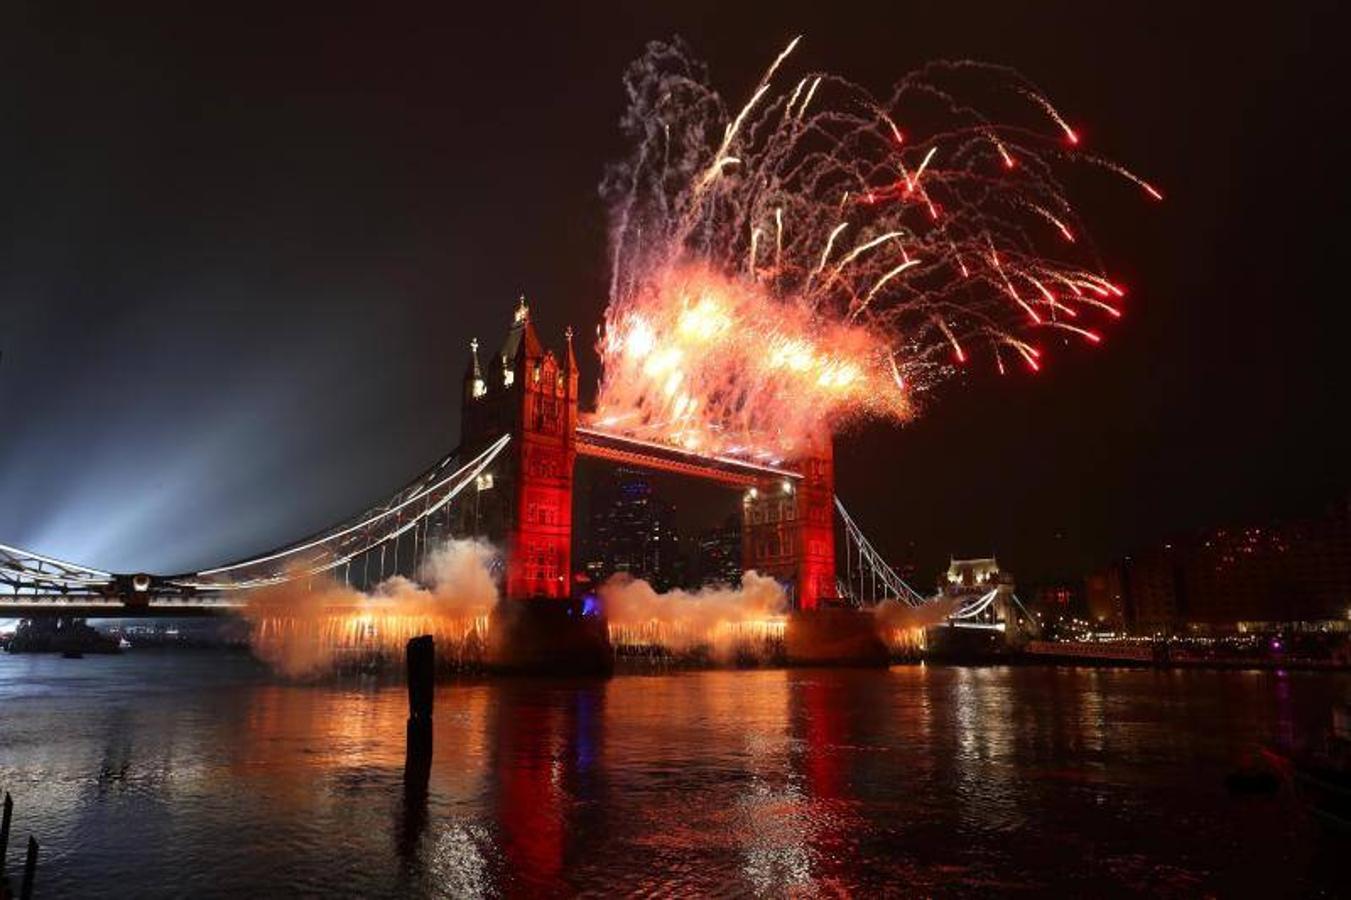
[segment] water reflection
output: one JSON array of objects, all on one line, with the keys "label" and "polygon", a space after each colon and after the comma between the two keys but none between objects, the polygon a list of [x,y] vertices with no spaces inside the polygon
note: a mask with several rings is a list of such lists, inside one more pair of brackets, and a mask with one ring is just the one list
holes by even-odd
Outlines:
[{"label": "water reflection", "polygon": [[856,733],[847,719],[851,711],[847,691],[848,685],[836,678],[814,677],[812,673],[794,673],[791,679],[794,729],[800,737],[802,749],[799,760],[811,812],[802,818],[806,827],[802,839],[810,851],[812,882],[839,886],[848,882],[844,877],[853,855],[850,841],[862,826],[849,802],[848,789],[850,756],[856,749],[849,746],[851,735]]},{"label": "water reflection", "polygon": [[[508,680],[445,684],[436,695],[433,751],[425,780],[406,771],[404,688],[360,680],[317,686],[279,684],[253,668],[202,660],[84,660],[79,670],[50,661],[0,667],[0,785],[14,791],[25,819],[17,825],[44,838],[44,885],[53,897],[107,894],[110,885],[135,886],[138,897],[343,892],[367,897],[635,894],[799,896],[1004,891],[1094,893],[1102,878],[1125,891],[1224,892],[1247,889],[1279,872],[1284,890],[1317,890],[1332,871],[1322,839],[1283,798],[1234,800],[1218,786],[1234,759],[1258,740],[1281,739],[1316,727],[1347,679],[1317,675],[905,667],[887,671],[706,672],[596,680]],[[1065,859],[1093,859],[1092,866],[1065,866]]]},{"label": "water reflection", "polygon": [[596,775],[602,737],[601,727],[606,688],[604,681],[580,681],[572,685],[516,679],[495,685],[489,734],[493,755],[492,778],[489,789],[509,886],[534,894],[562,890],[565,859],[569,854],[586,854],[583,843],[568,847],[568,835],[576,836],[585,829],[568,829],[568,817],[598,808],[600,785]]}]

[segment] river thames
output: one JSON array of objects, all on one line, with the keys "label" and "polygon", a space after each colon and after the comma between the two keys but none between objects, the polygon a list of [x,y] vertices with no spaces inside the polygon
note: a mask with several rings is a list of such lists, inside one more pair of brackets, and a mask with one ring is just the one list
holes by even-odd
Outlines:
[{"label": "river thames", "polygon": [[15,846],[31,831],[43,845],[37,894],[50,897],[342,895],[368,897],[545,895],[772,896],[1062,894],[1331,894],[1344,887],[1340,840],[1309,820],[1288,793],[1239,797],[1226,792],[1222,777],[1259,742],[1286,742],[1326,727],[1330,703],[1351,690],[1351,676],[1310,673],[908,666],[882,670],[752,670],[617,676],[608,680],[481,680],[441,685],[436,696],[434,758],[426,799],[404,794],[405,689],[359,677],[316,685],[284,684],[243,655],[133,652],[103,659],[0,655],[0,786],[15,795]]}]

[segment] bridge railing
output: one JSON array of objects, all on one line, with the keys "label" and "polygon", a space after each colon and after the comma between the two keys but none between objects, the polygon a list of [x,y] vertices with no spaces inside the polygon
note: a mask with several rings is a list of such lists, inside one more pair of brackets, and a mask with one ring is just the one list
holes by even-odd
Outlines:
[{"label": "bridge railing", "polygon": [[352,563],[360,559],[367,567],[361,577],[367,582],[371,581],[369,566],[377,556],[378,578],[386,576],[391,555],[394,573],[401,570],[397,556],[403,538],[410,534],[415,558],[426,552],[432,520],[446,513],[451,502],[473,484],[509,443],[510,435],[504,435],[479,454],[452,471],[448,471],[455,460],[451,454],[386,503],[314,537],[283,548],[223,566],[165,579],[172,586],[199,592],[229,592],[247,590],[293,580],[312,578],[345,567],[344,578],[349,578]]},{"label": "bridge railing", "polygon": [[0,584],[9,590],[3,591],[15,597],[60,596],[71,594],[89,595],[102,593],[112,584],[115,576],[110,573],[71,563],[5,545],[0,544]]}]

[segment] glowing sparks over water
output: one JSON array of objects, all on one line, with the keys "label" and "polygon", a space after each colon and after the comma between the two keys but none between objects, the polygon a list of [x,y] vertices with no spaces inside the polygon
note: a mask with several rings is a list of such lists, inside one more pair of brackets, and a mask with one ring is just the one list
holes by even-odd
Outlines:
[{"label": "glowing sparks over water", "polygon": [[294,677],[319,674],[347,660],[399,659],[408,640],[426,633],[434,636],[441,659],[463,663],[475,661],[487,633],[489,612],[499,597],[490,564],[496,553],[490,545],[476,540],[450,540],[431,551],[419,574],[421,585],[398,575],[385,581],[368,593],[324,578],[301,578],[251,591],[244,614],[255,625],[251,641],[254,652],[279,671]]},{"label": "glowing sparks over water", "polygon": [[932,64],[904,77],[885,101],[832,74],[809,73],[780,85],[777,80],[797,45],[796,39],[774,61],[741,107],[729,109],[681,44],[653,43],[625,75],[631,105],[622,123],[634,154],[609,172],[602,190],[613,212],[611,297],[598,347],[604,364],[596,426],[699,451],[790,458],[820,435],[864,416],[903,420],[915,414],[920,398],[973,359],[1004,368],[1003,348],[1036,372],[1042,361],[1035,337],[1053,333],[1094,344],[1102,339],[1094,320],[1121,315],[1121,290],[1101,269],[1082,221],[1060,186],[1059,167],[1078,161],[1111,170],[1160,200],[1157,188],[1113,162],[1079,153],[1080,135],[1041,92],[1012,70],[966,61]]},{"label": "glowing sparks over water", "polygon": [[781,655],[788,620],[783,613],[788,600],[781,586],[772,578],[747,571],[740,587],[716,586],[693,592],[678,590],[665,593],[656,592],[647,582],[616,575],[601,587],[600,596],[608,618],[610,640],[621,655],[651,651],[678,656],[709,654],[725,662],[740,656],[765,660]]},{"label": "glowing sparks over water", "polygon": [[631,624],[611,624],[608,629],[610,641],[620,655],[632,655],[639,652],[675,656],[708,654],[716,660],[726,661],[738,657],[759,658],[769,660],[781,654],[788,618],[780,616],[766,619],[735,622],[722,622],[712,626],[656,620]]},{"label": "glowing sparks over water", "polygon": [[295,677],[324,674],[348,663],[359,664],[370,661],[392,662],[400,659],[409,640],[420,635],[433,635],[440,658],[456,663],[481,663],[481,649],[487,638],[488,613],[471,616],[451,616],[429,611],[407,613],[367,606],[353,609],[309,610],[296,614],[275,610],[265,615],[253,615],[254,629],[251,639],[254,652],[280,672]]}]

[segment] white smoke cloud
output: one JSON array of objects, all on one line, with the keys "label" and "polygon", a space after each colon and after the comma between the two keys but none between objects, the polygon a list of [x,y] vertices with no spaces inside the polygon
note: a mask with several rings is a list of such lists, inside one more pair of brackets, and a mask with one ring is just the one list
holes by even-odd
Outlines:
[{"label": "white smoke cloud", "polygon": [[888,598],[877,605],[875,613],[879,629],[883,631],[892,630],[918,629],[943,623],[950,614],[954,612],[958,603],[958,598],[943,598],[919,607],[912,607],[893,598]]},{"label": "white smoke cloud", "polygon": [[252,591],[244,614],[254,623],[253,652],[279,672],[290,677],[304,677],[330,669],[343,648],[359,646],[391,654],[399,653],[408,638],[429,633],[436,637],[440,653],[462,640],[478,618],[486,616],[498,599],[498,590],[490,567],[498,551],[482,540],[450,540],[435,550],[421,568],[422,584],[394,575],[366,593],[327,578],[302,579]]},{"label": "white smoke cloud", "polygon": [[610,624],[612,637],[624,642],[659,644],[670,651],[681,652],[707,646],[718,656],[727,656],[746,642],[747,634],[738,631],[738,626],[780,625],[788,602],[784,589],[776,580],[753,571],[746,571],[740,587],[716,586],[692,592],[678,589],[663,593],[655,590],[647,581],[622,574],[614,576],[602,585],[599,591],[602,606]]}]

